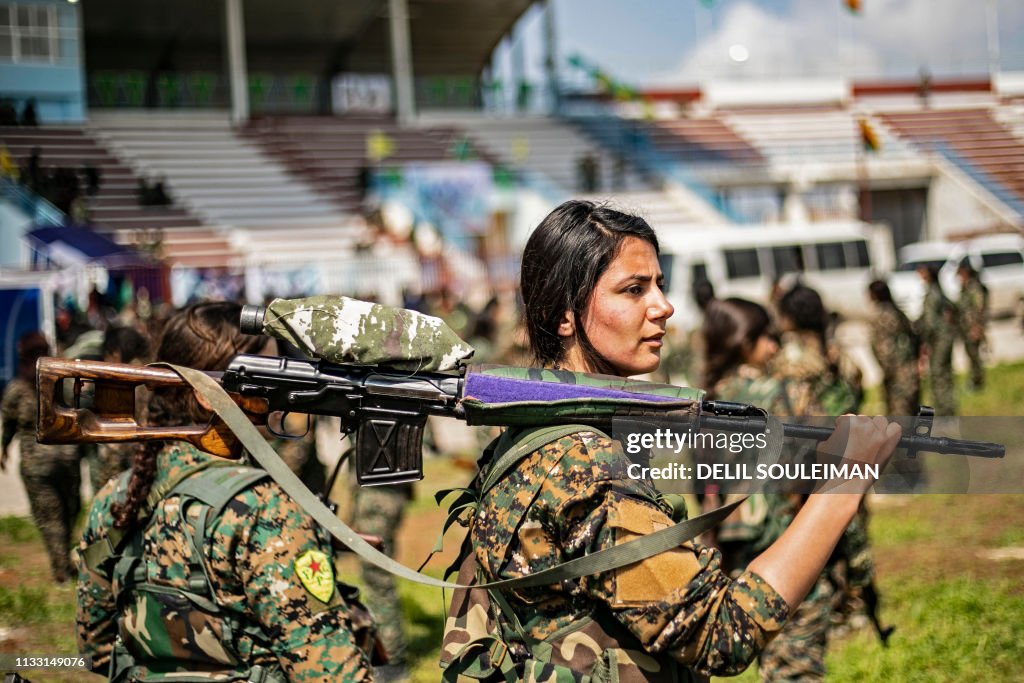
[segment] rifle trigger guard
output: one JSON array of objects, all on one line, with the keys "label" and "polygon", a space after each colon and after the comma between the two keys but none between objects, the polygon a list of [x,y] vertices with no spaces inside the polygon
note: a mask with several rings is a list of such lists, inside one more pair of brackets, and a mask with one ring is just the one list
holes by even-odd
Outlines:
[{"label": "rifle trigger guard", "polygon": [[307,421],[305,431],[297,435],[289,434],[286,429],[285,422],[291,411],[279,411],[280,416],[279,421],[280,430],[275,430],[268,415],[266,427],[270,434],[276,438],[287,440],[298,440],[303,438],[309,433],[311,425],[311,416],[306,414]]}]

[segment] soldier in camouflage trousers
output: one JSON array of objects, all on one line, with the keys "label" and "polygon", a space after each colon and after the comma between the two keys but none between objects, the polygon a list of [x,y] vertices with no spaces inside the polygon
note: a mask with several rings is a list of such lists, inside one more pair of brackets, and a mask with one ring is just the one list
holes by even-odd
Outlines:
[{"label": "soldier in camouflage trousers", "polygon": [[[402,612],[395,577],[364,560],[360,560],[361,575],[365,586],[365,597],[373,612],[377,625],[378,636],[388,655],[389,661],[388,671],[393,675],[403,675],[406,657],[405,618]],[[380,536],[387,554],[394,557],[396,552],[396,536],[404,515],[405,509],[412,497],[412,485],[358,487],[354,493],[354,505],[353,526],[363,533]]]},{"label": "soldier in camouflage trousers", "polygon": [[42,535],[55,581],[63,583],[70,579],[73,573],[70,557],[72,531],[81,507],[80,491],[81,483],[80,459],[77,448],[72,445],[43,445],[36,441],[36,426],[38,407],[35,384],[35,363],[39,357],[50,355],[48,343],[40,332],[25,334],[18,342],[19,361],[17,375],[5,388],[1,408],[3,427],[1,466],[6,469],[10,446],[16,439],[20,453],[19,472],[27,494],[33,520]]},{"label": "soldier in camouflage trousers", "polygon": [[984,370],[980,351],[986,340],[986,328],[988,320],[988,290],[980,280],[978,274],[966,260],[958,266],[957,274],[961,284],[961,291],[958,307],[965,351],[970,363],[970,385],[972,390],[981,390],[984,385]]},{"label": "soldier in camouflage trousers", "polygon": [[921,266],[916,271],[925,283],[926,292],[922,307],[922,314],[915,324],[915,329],[922,344],[922,352],[927,361],[928,373],[931,389],[931,402],[937,416],[951,416],[956,414],[955,390],[953,377],[952,362],[953,347],[957,332],[956,312],[953,305],[943,292],[938,281],[938,268]]},{"label": "soldier in camouflage trousers", "polygon": [[[371,680],[372,621],[353,588],[336,581],[331,544],[326,534],[263,470],[205,454],[187,445],[147,442],[136,451],[131,469],[106,485],[95,498],[79,548],[78,639],[81,652],[90,656],[93,669],[113,681],[231,680],[268,683]],[[258,353],[267,340],[238,333],[239,305],[205,304],[182,311],[167,322],[156,358],[199,369],[222,369],[236,353]],[[210,417],[187,388],[154,389],[147,404],[147,422],[152,426],[203,423]]]},{"label": "soldier in camouflage trousers", "polygon": [[[807,596],[795,611],[781,634],[767,646],[758,661],[760,678],[767,683],[821,681],[825,675],[825,659],[828,635],[837,609],[856,599],[857,591],[873,577],[873,560],[866,532],[867,515],[862,505],[841,536],[837,548]],[[798,284],[781,296],[778,305],[783,332],[781,348],[771,363],[771,371],[778,383],[781,396],[776,402],[785,414],[795,417],[835,416],[856,411],[859,406],[858,391],[827,355],[828,316],[820,296],[811,288]],[[773,529],[781,533],[805,504],[805,499],[775,497],[772,511]]]},{"label": "soldier in camouflage trousers", "polygon": [[874,304],[874,315],[871,325],[871,347],[883,373],[882,385],[886,401],[887,414],[893,416],[911,416],[916,415],[920,400],[920,377],[918,371],[918,342],[911,323],[892,299],[891,293],[885,281],[875,280],[869,286],[869,294]]}]

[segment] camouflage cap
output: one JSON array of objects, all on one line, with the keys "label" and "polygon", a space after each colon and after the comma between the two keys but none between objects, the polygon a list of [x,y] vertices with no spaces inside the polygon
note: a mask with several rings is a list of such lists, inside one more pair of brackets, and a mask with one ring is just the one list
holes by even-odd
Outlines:
[{"label": "camouflage cap", "polygon": [[329,362],[385,366],[399,370],[420,371],[440,371],[453,370],[473,355],[474,349],[463,340],[441,319],[405,309],[381,305],[341,296],[316,296],[300,299],[275,299],[267,308],[262,332],[293,344],[309,357],[322,359]]}]

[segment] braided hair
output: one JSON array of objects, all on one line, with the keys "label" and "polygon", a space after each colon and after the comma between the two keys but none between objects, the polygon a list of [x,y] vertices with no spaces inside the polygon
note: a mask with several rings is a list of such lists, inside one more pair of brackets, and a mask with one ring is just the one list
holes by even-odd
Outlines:
[{"label": "braided hair", "polygon": [[[201,370],[222,370],[234,356],[243,353],[258,353],[266,344],[266,338],[241,334],[239,330],[240,304],[226,302],[212,302],[191,306],[173,315],[164,327],[158,343],[155,359]],[[162,440],[141,443],[132,457],[131,475],[125,501],[112,507],[115,528],[122,529],[131,527],[138,518],[155,478],[157,456],[166,444]],[[184,419],[193,424],[202,424],[209,421],[213,415],[199,404],[190,387],[163,387],[152,391],[146,406],[145,419],[149,426],[181,425]]]}]

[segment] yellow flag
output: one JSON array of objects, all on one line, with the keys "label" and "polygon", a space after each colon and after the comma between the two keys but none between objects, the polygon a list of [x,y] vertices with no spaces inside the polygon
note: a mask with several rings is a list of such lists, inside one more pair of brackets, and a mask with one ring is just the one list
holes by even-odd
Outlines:
[{"label": "yellow flag", "polygon": [[395,149],[395,145],[394,141],[391,137],[379,130],[374,130],[369,133],[366,139],[366,155],[371,161],[378,162],[394,154]]},{"label": "yellow flag", "polygon": [[528,157],[529,157],[530,149],[529,139],[524,136],[518,136],[511,141],[511,151],[514,162],[519,163],[525,162]]}]

